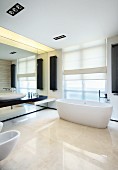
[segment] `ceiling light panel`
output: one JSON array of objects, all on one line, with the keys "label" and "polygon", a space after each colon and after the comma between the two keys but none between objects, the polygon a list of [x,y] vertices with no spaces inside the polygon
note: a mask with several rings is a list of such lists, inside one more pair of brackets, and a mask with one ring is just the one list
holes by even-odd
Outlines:
[{"label": "ceiling light panel", "polygon": [[25,37],[11,31],[4,28],[0,27],[0,43],[6,44],[12,46],[22,49],[35,53],[42,54],[42,53],[54,51],[56,49],[51,48],[40,43]]},{"label": "ceiling light panel", "polygon": [[18,3],[17,3],[7,11],[7,13],[13,16],[15,15],[24,9],[24,7]]},{"label": "ceiling light panel", "polygon": [[67,37],[64,35],[60,35],[62,36],[55,37],[52,39],[57,40]]}]

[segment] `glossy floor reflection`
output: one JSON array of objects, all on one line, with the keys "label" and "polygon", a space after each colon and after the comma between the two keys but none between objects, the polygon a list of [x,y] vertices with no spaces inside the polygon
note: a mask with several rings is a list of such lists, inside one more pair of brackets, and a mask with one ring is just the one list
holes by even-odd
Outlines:
[{"label": "glossy floor reflection", "polygon": [[11,110],[11,106],[0,108],[0,121],[1,121],[15,117],[21,115],[26,114],[30,112],[34,112],[34,111],[42,109],[42,107],[33,105],[34,104],[21,104],[12,106],[14,108],[12,109]]},{"label": "glossy floor reflection", "polygon": [[3,131],[12,129],[16,129],[21,132],[21,136],[19,141],[17,145],[11,154],[4,160],[0,162],[0,169],[3,170],[118,170],[118,123],[112,122],[109,123],[109,127],[106,129],[101,129],[93,128],[72,123],[59,119],[57,111],[53,110],[47,110],[49,109],[38,112],[32,114],[6,122],[5,121]]}]

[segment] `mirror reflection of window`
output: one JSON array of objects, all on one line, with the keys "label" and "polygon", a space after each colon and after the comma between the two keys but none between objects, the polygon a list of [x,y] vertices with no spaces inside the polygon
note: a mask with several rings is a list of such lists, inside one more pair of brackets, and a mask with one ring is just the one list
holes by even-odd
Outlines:
[{"label": "mirror reflection of window", "polygon": [[36,55],[25,58],[18,59],[18,75],[17,73],[18,79],[18,90],[19,92],[28,94],[28,92],[36,93],[36,73],[35,75],[36,69],[36,60],[35,56]]}]

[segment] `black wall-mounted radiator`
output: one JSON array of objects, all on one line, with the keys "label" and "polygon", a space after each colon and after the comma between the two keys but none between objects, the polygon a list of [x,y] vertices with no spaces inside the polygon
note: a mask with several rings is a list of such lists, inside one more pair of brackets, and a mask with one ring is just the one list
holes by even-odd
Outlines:
[{"label": "black wall-mounted radiator", "polygon": [[50,90],[54,90],[53,91],[57,90],[57,56],[53,56],[51,57],[50,58]]},{"label": "black wall-mounted radiator", "polygon": [[42,90],[43,88],[43,59],[37,59],[37,89],[38,89]]},{"label": "black wall-mounted radiator", "polygon": [[11,88],[16,88],[16,65],[15,64],[11,64]]}]

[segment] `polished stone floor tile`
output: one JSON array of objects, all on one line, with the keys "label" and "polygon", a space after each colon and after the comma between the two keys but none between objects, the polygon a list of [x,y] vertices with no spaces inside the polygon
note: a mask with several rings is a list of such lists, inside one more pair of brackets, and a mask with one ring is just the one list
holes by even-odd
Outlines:
[{"label": "polished stone floor tile", "polygon": [[102,129],[93,128],[76,124],[60,119],[59,118],[57,111],[48,109],[38,112],[36,112],[30,115],[25,116],[9,121],[5,122],[4,125],[3,131],[14,129],[19,130],[21,134],[20,138],[16,146],[10,155],[4,160],[0,162],[0,170],[118,170],[118,123],[114,122],[110,122],[108,128]]}]

